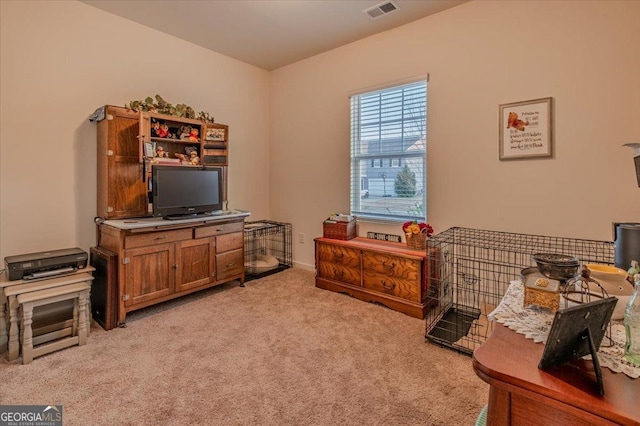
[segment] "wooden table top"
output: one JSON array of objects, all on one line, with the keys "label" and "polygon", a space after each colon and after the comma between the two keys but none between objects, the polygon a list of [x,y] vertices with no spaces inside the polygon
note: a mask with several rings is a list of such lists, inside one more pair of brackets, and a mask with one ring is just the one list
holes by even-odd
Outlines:
[{"label": "wooden table top", "polygon": [[631,379],[623,373],[615,373],[605,367],[601,367],[603,377],[605,396],[599,396],[592,361],[576,360],[548,370],[542,370],[537,367],[544,349],[544,344],[534,342],[500,324],[496,323],[492,334],[483,345],[473,352],[473,366],[478,376],[488,383],[511,391],[544,396],[549,403],[562,403],[621,424],[640,424],[640,379]]}]

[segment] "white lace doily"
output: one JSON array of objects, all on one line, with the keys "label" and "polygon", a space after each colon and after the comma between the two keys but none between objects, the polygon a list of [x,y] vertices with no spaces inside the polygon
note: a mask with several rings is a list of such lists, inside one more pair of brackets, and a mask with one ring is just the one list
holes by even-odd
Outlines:
[{"label": "white lace doily", "polygon": [[[554,315],[550,310],[533,306],[523,308],[524,290],[521,280],[512,281],[500,303],[488,316],[489,319],[505,325],[512,330],[538,343],[545,343],[553,321]],[[623,373],[634,379],[640,377],[640,368],[628,362],[624,357],[624,347],[626,339],[624,325],[617,321],[611,321],[611,342],[609,338],[605,337],[598,352],[598,359],[601,365],[617,373]],[[584,359],[592,359],[590,355]]]}]

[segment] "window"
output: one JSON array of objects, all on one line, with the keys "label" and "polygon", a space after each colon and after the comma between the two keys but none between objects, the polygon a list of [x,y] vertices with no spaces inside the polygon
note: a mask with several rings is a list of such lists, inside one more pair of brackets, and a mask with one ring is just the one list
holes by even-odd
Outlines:
[{"label": "window", "polygon": [[396,221],[425,220],[426,212],[426,80],[351,96],[351,213],[360,217]]}]

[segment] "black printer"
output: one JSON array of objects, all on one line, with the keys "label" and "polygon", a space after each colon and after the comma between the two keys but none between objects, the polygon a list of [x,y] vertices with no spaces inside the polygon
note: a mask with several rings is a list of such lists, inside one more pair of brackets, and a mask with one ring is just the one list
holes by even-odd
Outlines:
[{"label": "black printer", "polygon": [[9,280],[18,280],[23,279],[27,280],[54,276],[72,272],[86,267],[88,260],[88,254],[84,250],[77,248],[62,249],[50,251],[11,256],[5,257],[5,267]]}]

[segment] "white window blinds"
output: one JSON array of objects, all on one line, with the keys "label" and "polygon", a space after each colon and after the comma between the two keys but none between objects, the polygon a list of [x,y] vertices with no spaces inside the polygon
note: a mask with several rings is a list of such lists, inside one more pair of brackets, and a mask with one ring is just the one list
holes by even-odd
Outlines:
[{"label": "white window blinds", "polygon": [[357,216],[399,221],[416,220],[425,220],[426,210],[426,80],[351,96],[351,213]]}]

